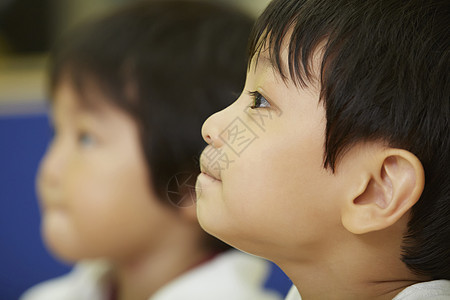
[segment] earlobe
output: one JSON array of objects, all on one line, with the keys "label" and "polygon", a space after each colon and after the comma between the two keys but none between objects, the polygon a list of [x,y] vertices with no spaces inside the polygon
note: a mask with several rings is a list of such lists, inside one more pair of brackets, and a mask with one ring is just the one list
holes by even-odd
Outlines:
[{"label": "earlobe", "polygon": [[351,199],[347,199],[342,212],[342,222],[345,228],[354,234],[362,234],[387,228],[395,223],[408,212],[411,207],[418,201],[423,190],[424,184],[424,173],[422,165],[416,156],[405,150],[388,148],[380,151],[373,158],[373,162],[367,165],[364,171],[368,174],[360,182],[359,192]]}]

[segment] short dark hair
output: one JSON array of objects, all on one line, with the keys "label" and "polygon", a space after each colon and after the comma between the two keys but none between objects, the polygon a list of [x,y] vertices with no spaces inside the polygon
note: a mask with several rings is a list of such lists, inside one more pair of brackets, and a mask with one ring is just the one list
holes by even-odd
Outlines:
[{"label": "short dark hair", "polygon": [[202,123],[211,114],[231,104],[242,89],[245,81],[248,38],[254,22],[252,18],[227,6],[197,1],[155,0],[125,6],[103,18],[89,22],[66,35],[56,46],[51,56],[50,71],[50,93],[54,92],[63,78],[69,78],[86,103],[95,105],[86,92],[87,83],[93,80],[112,103],[131,115],[138,124],[141,142],[151,177],[151,183],[160,199],[167,201],[168,184],[175,175],[182,173],[193,174],[188,183],[194,187],[196,176],[200,172],[197,158],[205,145],[200,133]]},{"label": "short dark hair", "polygon": [[[353,145],[362,141],[380,141],[391,147],[406,149],[416,155],[424,166],[426,180],[424,190],[418,202],[413,207],[407,233],[404,238],[402,260],[413,272],[437,279],[450,279],[450,232],[449,145],[450,94],[449,75],[449,37],[448,31],[450,6],[448,0],[286,0],[274,0],[259,18],[251,35],[249,52],[250,58],[258,58],[263,48],[267,46],[274,66],[284,79],[291,79],[296,85],[307,86],[313,78],[311,63],[312,55],[322,47],[323,55],[319,77],[321,85],[321,99],[326,109],[327,122],[324,145],[324,167],[329,168],[334,172],[339,158]],[[281,59],[282,42],[287,38],[289,46],[287,71],[283,71]]]}]

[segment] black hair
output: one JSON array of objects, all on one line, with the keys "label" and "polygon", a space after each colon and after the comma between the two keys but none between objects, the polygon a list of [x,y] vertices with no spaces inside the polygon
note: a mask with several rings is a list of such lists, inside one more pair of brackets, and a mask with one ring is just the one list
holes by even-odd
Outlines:
[{"label": "black hair", "polygon": [[[335,171],[339,159],[352,145],[364,141],[379,141],[391,147],[406,149],[418,157],[425,170],[425,187],[420,199],[413,207],[407,233],[404,238],[402,260],[414,272],[435,279],[450,279],[450,192],[449,177],[450,158],[449,121],[450,117],[449,44],[450,2],[446,0],[274,0],[258,19],[251,36],[249,52],[250,58],[258,58],[262,50],[267,48],[274,67],[285,80],[290,79],[297,85],[307,86],[314,77],[311,68],[312,57],[316,52],[323,53],[319,78],[321,85],[320,98],[326,109],[326,137],[324,143],[324,167]],[[288,41],[288,70],[283,69],[281,59],[282,42]]]},{"label": "black hair", "polygon": [[[95,99],[89,99],[87,83],[93,80],[112,103],[128,113],[135,119],[140,131],[140,137],[151,178],[151,183],[160,199],[177,204],[175,200],[169,198],[168,189],[177,188],[172,179],[181,174],[190,186],[194,187],[196,176],[200,173],[197,157],[205,146],[200,133],[202,123],[211,114],[229,105],[244,87],[246,69],[246,50],[248,38],[253,25],[253,19],[243,13],[225,6],[196,1],[156,0],[142,2],[124,7],[100,19],[89,22],[66,35],[56,46],[51,56],[50,71],[50,93],[53,93],[63,79],[68,78],[88,105],[95,105]],[[220,242],[220,249],[229,247]]]}]

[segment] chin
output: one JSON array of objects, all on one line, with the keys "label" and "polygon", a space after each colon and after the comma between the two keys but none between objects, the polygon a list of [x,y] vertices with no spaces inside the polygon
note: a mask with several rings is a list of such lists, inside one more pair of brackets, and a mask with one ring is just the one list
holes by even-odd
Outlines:
[{"label": "chin", "polygon": [[73,263],[85,258],[85,253],[83,253],[82,248],[75,242],[71,236],[63,226],[56,226],[48,217],[44,217],[41,227],[41,234],[44,243],[49,252],[54,255],[58,259],[68,263]]},{"label": "chin", "polygon": [[214,219],[214,217],[208,216],[201,218],[201,213],[198,213],[199,222],[201,226],[206,232],[222,241],[227,244],[241,251],[265,258],[270,259],[271,255],[268,254],[266,247],[268,246],[266,242],[262,240],[260,241],[256,240],[253,235],[247,232],[242,232],[241,228],[225,226],[223,223],[221,224],[218,219]]},{"label": "chin", "polygon": [[207,208],[208,204],[207,204],[205,199],[203,198],[197,198],[196,206],[197,214],[197,218],[200,225],[202,229],[206,231],[208,233],[218,238],[219,238],[212,229],[214,228],[218,220],[213,220],[216,219],[212,215],[209,209]]},{"label": "chin", "polygon": [[75,249],[66,246],[61,243],[62,242],[54,241],[53,239],[44,237],[44,242],[47,248],[52,255],[57,258],[57,259],[70,264],[75,263],[80,260],[84,259],[85,257],[76,251],[74,251]]},{"label": "chin", "polygon": [[209,234],[237,249],[245,251],[245,249],[242,249],[235,243],[236,239],[233,233],[233,228],[229,228],[226,224],[228,222],[224,222],[218,218],[215,217],[205,209],[207,208],[200,204],[197,207],[197,215],[199,223],[203,230]]}]

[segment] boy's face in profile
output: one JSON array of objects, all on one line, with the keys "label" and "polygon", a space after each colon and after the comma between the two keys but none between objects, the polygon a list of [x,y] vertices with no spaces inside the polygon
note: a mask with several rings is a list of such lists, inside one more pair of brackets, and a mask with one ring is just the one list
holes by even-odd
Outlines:
[{"label": "boy's face in profile", "polygon": [[55,136],[41,164],[38,176],[38,189],[42,210],[42,231],[47,244],[55,254],[69,262],[83,258],[103,257],[121,259],[158,244],[158,239],[163,237],[163,228],[169,224],[173,213],[158,200],[150,186],[149,176],[139,140],[138,130],[134,120],[122,111],[108,103],[103,94],[93,86],[87,88],[86,95],[93,96],[97,105],[93,108],[82,104],[79,94],[75,92],[70,82],[64,79],[55,90],[52,119],[55,130]]},{"label": "boy's face in profile", "polygon": [[[279,245],[284,245],[285,250],[295,245],[295,256],[299,255],[298,251],[305,251],[305,258],[309,251],[317,251],[315,245],[329,240],[342,225],[340,221],[340,199],[345,190],[345,178],[339,171],[335,174],[323,167],[324,151],[324,136],[326,124],[325,109],[319,99],[319,86],[314,81],[305,88],[295,86],[290,79],[283,81],[268,59],[266,51],[262,51],[257,65],[254,57],[248,72],[244,91],[234,103],[225,109],[211,116],[203,125],[202,134],[209,145],[202,154],[201,159],[202,172],[197,181],[197,212],[200,223],[205,230],[236,247],[255,254],[265,256],[279,252]],[[222,161],[226,158],[229,163],[211,162],[211,157],[215,149]],[[254,138],[237,154],[238,141],[247,141]],[[314,61],[312,69],[316,71],[321,62]],[[344,158],[338,166],[351,165]],[[286,69],[286,49],[282,57]],[[245,138],[240,138],[236,133],[240,133]]]}]

